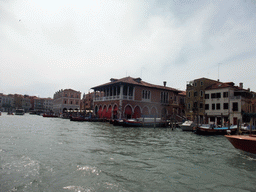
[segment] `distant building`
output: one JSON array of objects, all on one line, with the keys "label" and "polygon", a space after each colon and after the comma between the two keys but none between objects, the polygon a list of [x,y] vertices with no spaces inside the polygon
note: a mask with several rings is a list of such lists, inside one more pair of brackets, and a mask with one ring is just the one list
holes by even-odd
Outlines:
[{"label": "distant building", "polygon": [[207,120],[207,122],[218,125],[222,126],[230,120],[230,124],[237,125],[239,120],[242,123],[250,123],[250,118],[245,118],[244,114],[252,113],[253,109],[252,108],[252,102],[254,99],[254,93],[247,89],[243,89],[243,83],[240,83],[239,86],[235,86],[233,82],[224,83],[218,82],[206,88],[205,93],[205,113]]},{"label": "distant building", "polygon": [[[93,100],[95,96],[93,95],[96,93],[92,92],[87,93],[89,94],[83,94],[83,96],[81,100],[80,107],[81,110],[93,110]],[[104,93],[101,93],[97,92],[97,97],[102,97]]]},{"label": "distant building", "polygon": [[53,99],[51,98],[44,98],[43,107],[46,112],[51,112],[53,109]]},{"label": "distant building", "polygon": [[139,78],[125,77],[126,78],[116,79],[112,78],[109,82],[92,88],[94,92],[93,106],[95,115],[101,118],[111,119],[118,118],[128,118],[151,117],[155,117],[170,118],[174,115],[179,115],[180,118],[182,118],[182,110],[184,110],[184,94],[179,94],[183,92],[181,91],[167,86],[165,81],[163,86],[158,85],[154,85],[143,81]]},{"label": "distant building", "polygon": [[5,112],[9,111],[13,111],[12,110],[14,107],[14,96],[12,95],[6,95],[2,93],[0,93],[0,111],[5,111]]},{"label": "distant building", "polygon": [[30,110],[31,106],[31,100],[29,96],[27,95],[23,95],[25,96],[22,96],[21,104],[21,108],[24,109],[25,112],[28,112]]},{"label": "distant building", "polygon": [[205,98],[205,92],[206,88],[218,82],[218,81],[213,80],[209,79],[203,77],[203,78],[196,79],[192,81],[187,82],[186,95],[186,117],[191,120],[196,121],[201,124],[206,122],[205,115],[205,101],[204,96]]},{"label": "distant building", "polygon": [[80,108],[80,106],[81,92],[70,89],[61,89],[54,94],[53,99],[53,112],[57,114],[61,114],[66,111],[69,110],[79,110]]}]

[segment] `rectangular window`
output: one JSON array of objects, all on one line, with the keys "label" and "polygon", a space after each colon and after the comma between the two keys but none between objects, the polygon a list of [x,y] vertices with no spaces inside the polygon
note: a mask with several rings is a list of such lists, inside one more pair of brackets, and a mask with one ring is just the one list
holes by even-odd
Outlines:
[{"label": "rectangular window", "polygon": [[216,98],[221,98],[221,93],[216,93]]},{"label": "rectangular window", "polygon": [[194,108],[197,108],[198,105],[197,102],[194,102]]},{"label": "rectangular window", "polygon": [[169,101],[169,96],[168,92],[161,92],[161,103],[168,103]]},{"label": "rectangular window", "polygon": [[228,92],[223,92],[223,97],[226,98],[228,97]]},{"label": "rectangular window", "polygon": [[194,97],[198,96],[197,95],[197,92],[194,92]]},{"label": "rectangular window", "polygon": [[238,103],[236,102],[234,103],[233,104],[233,111],[238,111]]},{"label": "rectangular window", "polygon": [[212,104],[212,110],[215,110],[215,104]]},{"label": "rectangular window", "polygon": [[223,105],[223,109],[228,109],[229,108],[229,104],[228,103],[224,103]]},{"label": "rectangular window", "polygon": [[216,94],[214,93],[212,93],[211,96],[212,100],[214,98],[216,98]]},{"label": "rectangular window", "polygon": [[187,108],[190,109],[190,104],[189,102]]},{"label": "rectangular window", "polygon": [[203,81],[202,82],[201,80],[200,85],[203,86]]},{"label": "rectangular window", "polygon": [[219,110],[220,110],[220,103],[217,103],[216,105],[216,109]]},{"label": "rectangular window", "polygon": [[205,94],[205,99],[209,99],[209,94]]},{"label": "rectangular window", "polygon": [[197,82],[194,82],[194,86],[196,87],[197,86]]},{"label": "rectangular window", "polygon": [[191,95],[189,91],[188,93],[188,97],[192,96]]},{"label": "rectangular window", "polygon": [[203,91],[200,91],[200,96],[203,97]]},{"label": "rectangular window", "polygon": [[205,110],[209,110],[209,104],[205,104]]},{"label": "rectangular window", "polygon": [[210,122],[215,122],[215,117],[210,117]]},{"label": "rectangular window", "polygon": [[204,108],[203,107],[203,103],[200,103],[200,109]]}]

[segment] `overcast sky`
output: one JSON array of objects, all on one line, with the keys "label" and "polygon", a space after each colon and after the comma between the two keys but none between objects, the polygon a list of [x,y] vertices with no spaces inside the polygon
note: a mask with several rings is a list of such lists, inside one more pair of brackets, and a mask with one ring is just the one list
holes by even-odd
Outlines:
[{"label": "overcast sky", "polygon": [[154,84],[162,85],[163,81],[167,81],[167,86],[182,90],[186,90],[186,82],[198,78],[204,77],[225,82],[244,83],[244,87],[256,91],[256,4],[254,0],[209,0],[75,0],[0,0],[0,92],[7,94],[15,93],[33,95],[41,97],[52,97],[57,90],[69,88],[86,93],[92,87],[109,82],[110,78],[122,78],[126,76],[141,77],[143,81]]}]

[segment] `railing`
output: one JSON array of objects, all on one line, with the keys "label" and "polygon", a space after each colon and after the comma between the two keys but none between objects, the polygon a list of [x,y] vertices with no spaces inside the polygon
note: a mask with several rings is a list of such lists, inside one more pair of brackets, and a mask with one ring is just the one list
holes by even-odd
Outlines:
[{"label": "railing", "polygon": [[[96,96],[95,101],[106,101],[113,100],[117,100],[121,99],[121,96],[119,95],[114,95],[116,96],[111,96],[101,97],[97,97]],[[122,99],[127,100],[133,100],[133,96],[131,96],[123,95]]]},{"label": "railing", "polygon": [[229,98],[232,100],[239,100],[243,97],[239,96],[234,96]]}]

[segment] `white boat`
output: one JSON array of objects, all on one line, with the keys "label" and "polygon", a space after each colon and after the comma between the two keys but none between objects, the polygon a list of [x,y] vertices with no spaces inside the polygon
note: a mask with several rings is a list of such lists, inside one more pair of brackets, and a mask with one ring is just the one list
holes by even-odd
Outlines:
[{"label": "white boat", "polygon": [[25,113],[24,109],[16,109],[15,114],[16,115],[24,115]]},{"label": "white boat", "polygon": [[193,127],[196,126],[193,121],[185,121],[185,122],[180,125],[180,126],[183,132],[184,131],[193,131]]}]

